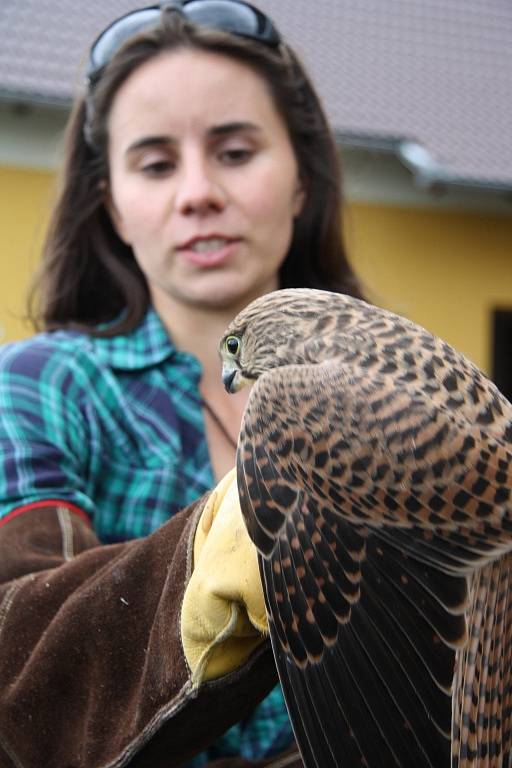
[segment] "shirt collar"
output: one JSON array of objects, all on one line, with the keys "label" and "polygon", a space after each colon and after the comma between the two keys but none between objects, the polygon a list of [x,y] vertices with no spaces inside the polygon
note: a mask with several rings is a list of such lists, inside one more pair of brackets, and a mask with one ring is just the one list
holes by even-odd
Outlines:
[{"label": "shirt collar", "polygon": [[169,337],[157,312],[150,306],[147,312],[140,324],[129,333],[110,337],[92,337],[92,343],[99,357],[112,368],[123,370],[136,370],[149,367],[163,362],[166,358],[177,357],[199,365],[195,359],[187,353],[178,352]]}]

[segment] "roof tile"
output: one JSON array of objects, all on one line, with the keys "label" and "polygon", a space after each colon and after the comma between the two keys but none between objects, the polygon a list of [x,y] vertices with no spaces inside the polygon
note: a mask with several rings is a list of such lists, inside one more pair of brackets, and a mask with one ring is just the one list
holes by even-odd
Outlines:
[{"label": "roof tile", "polygon": [[[512,186],[512,4],[507,0],[359,0],[256,0],[257,4],[273,17],[308,66],[323,98],[332,123],[340,136],[363,136],[391,141],[405,139],[418,141],[447,172],[460,181]],[[7,97],[68,102],[79,86],[89,43],[107,22],[139,4],[126,0],[91,0],[87,3],[77,3],[72,0],[3,0],[0,6],[0,93]]]}]

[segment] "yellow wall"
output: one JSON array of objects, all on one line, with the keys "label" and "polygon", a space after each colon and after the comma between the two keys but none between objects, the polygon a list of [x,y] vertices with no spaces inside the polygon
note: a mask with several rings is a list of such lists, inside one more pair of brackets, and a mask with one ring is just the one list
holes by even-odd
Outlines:
[{"label": "yellow wall", "polygon": [[349,207],[347,214],[347,239],[353,263],[369,289],[369,295],[374,301],[409,317],[445,339],[468,356],[478,365],[489,372],[491,367],[492,309],[498,308],[512,309],[512,219],[506,216],[463,212],[391,208],[360,204]]},{"label": "yellow wall", "polygon": [[[346,218],[347,241],[353,262],[366,284],[369,295],[374,301],[409,317],[446,339],[488,371],[490,367],[491,312],[494,307],[512,308],[512,219],[500,216],[432,210],[409,209],[354,203],[347,207]],[[0,196],[5,202],[0,207],[1,258],[0,263],[0,329],[4,330],[3,340],[10,340],[29,335],[30,329],[23,321],[24,302],[28,282],[37,262],[53,192],[54,176],[50,173],[0,168]]]},{"label": "yellow wall", "polygon": [[25,306],[25,299],[31,276],[37,266],[46,224],[48,219],[54,183],[54,177],[51,173],[12,168],[0,167],[0,198],[3,202],[0,206],[0,341],[7,341],[30,335],[30,328],[24,320]]}]

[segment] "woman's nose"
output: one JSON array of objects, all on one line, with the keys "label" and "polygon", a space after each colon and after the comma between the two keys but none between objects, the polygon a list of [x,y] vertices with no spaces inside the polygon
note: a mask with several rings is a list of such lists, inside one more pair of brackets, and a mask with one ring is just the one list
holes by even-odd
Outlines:
[{"label": "woman's nose", "polygon": [[212,169],[205,159],[194,157],[183,162],[177,180],[178,184],[175,201],[178,211],[183,215],[203,215],[208,213],[222,210],[225,204],[225,197],[224,192]]}]

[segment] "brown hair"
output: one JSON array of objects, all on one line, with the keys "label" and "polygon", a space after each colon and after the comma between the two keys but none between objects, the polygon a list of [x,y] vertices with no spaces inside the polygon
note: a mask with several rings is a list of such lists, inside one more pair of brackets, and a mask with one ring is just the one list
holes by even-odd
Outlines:
[{"label": "brown hair", "polygon": [[306,197],[302,212],[296,220],[291,245],[280,271],[280,287],[312,287],[361,296],[359,284],[348,262],[342,240],[340,174],[337,148],[317,95],[296,55],[283,43],[277,49],[228,33],[191,24],[175,11],[163,10],[158,25],[129,39],[107,65],[93,88],[76,103],[68,124],[59,196],[51,220],[44,249],[42,266],[31,295],[29,315],[37,328],[53,329],[70,326],[96,332],[97,324],[109,324],[101,333],[111,335],[131,330],[139,323],[148,307],[149,293],[146,281],[130,247],[124,244],[116,234],[104,204],[105,186],[109,178],[107,118],[115,93],[135,68],[165,51],[181,48],[205,50],[231,56],[253,68],[267,83],[277,109],[285,123],[295,152]]}]

